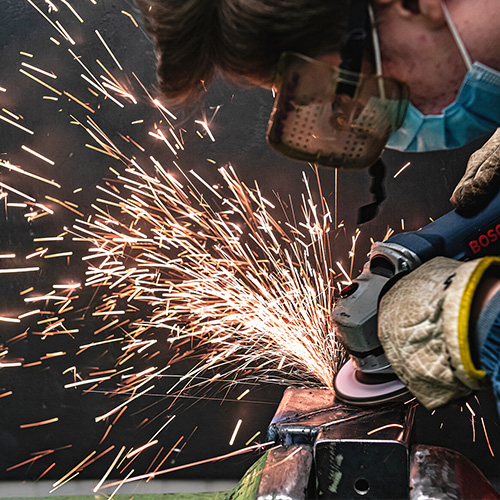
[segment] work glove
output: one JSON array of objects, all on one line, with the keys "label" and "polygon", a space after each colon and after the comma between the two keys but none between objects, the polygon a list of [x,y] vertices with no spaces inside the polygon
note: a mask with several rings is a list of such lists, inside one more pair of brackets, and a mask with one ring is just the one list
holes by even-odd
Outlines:
[{"label": "work glove", "polygon": [[463,263],[449,258],[437,257],[419,267],[395,283],[380,300],[378,317],[379,337],[387,357],[395,373],[417,399],[428,409],[432,409],[468,395],[474,390],[486,386],[486,374],[474,366],[469,349],[469,317],[473,296],[483,274],[493,266],[500,266],[500,257],[487,257]]},{"label": "work glove", "polygon": [[474,215],[487,205],[489,201],[493,198],[500,188],[500,127],[485,144],[482,148],[472,154],[468,162],[465,174],[457,185],[450,199],[452,203],[461,214],[468,216]]}]

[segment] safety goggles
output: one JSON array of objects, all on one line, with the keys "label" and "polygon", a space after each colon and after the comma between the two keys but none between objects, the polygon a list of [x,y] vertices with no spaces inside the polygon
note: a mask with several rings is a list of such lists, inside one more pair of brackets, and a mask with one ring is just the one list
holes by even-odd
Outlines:
[{"label": "safety goggles", "polygon": [[[382,76],[380,50],[372,12],[367,0],[351,0],[347,30],[340,43],[340,68],[294,52],[285,52],[279,60],[275,84],[276,94],[267,134],[268,142],[278,151],[292,158],[332,167],[363,168],[372,165],[380,156],[391,133],[402,125],[408,105],[409,89],[406,84],[394,79]],[[376,74],[364,74],[360,72],[363,56],[371,34],[375,58]]]},{"label": "safety goggles", "polygon": [[276,84],[277,91],[274,106],[269,123],[267,137],[268,141],[276,150],[292,158],[332,167],[361,168],[370,166],[379,158],[391,133],[402,125],[408,105],[409,90],[406,84],[397,80],[378,75],[357,73],[322,62],[297,53],[288,52],[283,54],[278,64]]}]

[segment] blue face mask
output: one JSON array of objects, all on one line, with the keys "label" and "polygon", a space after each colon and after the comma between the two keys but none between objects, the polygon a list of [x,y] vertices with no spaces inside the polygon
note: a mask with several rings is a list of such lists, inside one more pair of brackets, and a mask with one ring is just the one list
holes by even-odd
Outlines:
[{"label": "blue face mask", "polygon": [[500,72],[478,62],[472,64],[469,56],[450,17],[444,2],[443,7],[448,25],[467,66],[468,71],[455,101],[443,109],[442,113],[434,115],[424,115],[416,108],[410,104],[402,127],[392,133],[386,147],[404,152],[420,152],[451,149],[462,147],[475,139],[492,132],[500,126]]}]

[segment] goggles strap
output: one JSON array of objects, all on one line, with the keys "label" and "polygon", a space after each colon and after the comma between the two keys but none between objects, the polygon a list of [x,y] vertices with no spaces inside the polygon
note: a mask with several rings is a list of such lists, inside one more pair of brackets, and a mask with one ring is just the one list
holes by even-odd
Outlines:
[{"label": "goggles strap", "polygon": [[[365,48],[368,37],[369,27],[369,20],[367,0],[351,0],[349,7],[347,27],[345,32],[340,41],[340,53],[341,59],[340,68],[355,74],[359,74],[361,70],[362,61]],[[337,87],[337,93],[354,96],[359,78],[353,78],[352,73],[346,82],[340,82]]]}]

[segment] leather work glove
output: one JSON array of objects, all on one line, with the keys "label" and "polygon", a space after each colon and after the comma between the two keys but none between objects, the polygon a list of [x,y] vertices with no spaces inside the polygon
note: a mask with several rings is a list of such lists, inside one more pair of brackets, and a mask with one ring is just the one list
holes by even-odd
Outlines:
[{"label": "leather work glove", "polygon": [[469,316],[474,293],[481,278],[491,266],[500,266],[500,257],[487,257],[467,262],[461,262],[443,257],[435,257],[395,283],[382,298],[379,305],[378,323],[380,340],[393,370],[400,379],[426,408],[432,409],[468,395],[474,390],[486,386],[486,374],[474,366],[469,349]]},{"label": "leather work glove", "polygon": [[457,185],[450,199],[452,203],[457,209],[459,213],[468,216],[474,215],[487,205],[489,201],[493,198],[500,188],[500,127],[483,146],[483,147],[472,154],[468,162],[465,174]]}]

